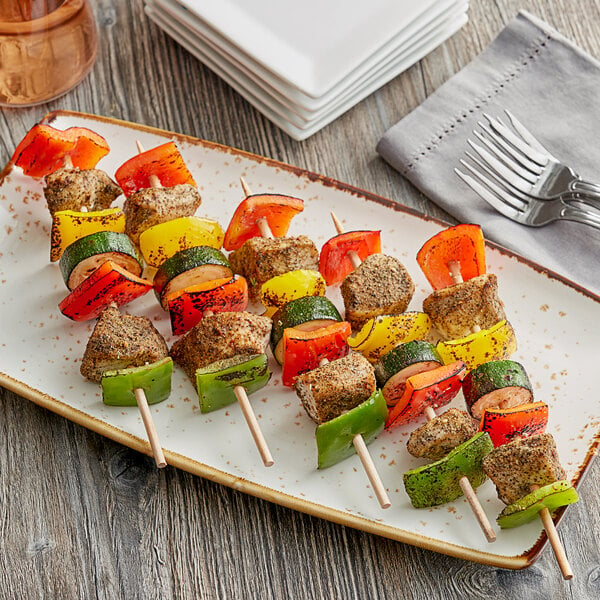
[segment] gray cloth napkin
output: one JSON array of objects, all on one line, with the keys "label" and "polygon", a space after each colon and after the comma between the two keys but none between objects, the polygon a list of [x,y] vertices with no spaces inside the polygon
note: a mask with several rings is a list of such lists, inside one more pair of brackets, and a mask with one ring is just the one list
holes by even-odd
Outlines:
[{"label": "gray cloth napkin", "polygon": [[600,231],[581,224],[563,221],[536,228],[520,225],[499,214],[458,178],[454,171],[468,147],[467,140],[485,113],[502,118],[505,107],[510,110],[555,156],[570,165],[586,180],[600,183],[600,64],[543,22],[522,11],[501,32],[485,51],[438,89],[418,107],[385,133],[376,148],[379,154],[426,195],[459,221],[480,224],[487,238],[563,276],[595,293],[600,295]]}]

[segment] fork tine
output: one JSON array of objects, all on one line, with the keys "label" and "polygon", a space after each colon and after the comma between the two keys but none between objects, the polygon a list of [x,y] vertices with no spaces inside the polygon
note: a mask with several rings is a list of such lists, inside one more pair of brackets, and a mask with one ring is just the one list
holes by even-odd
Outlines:
[{"label": "fork tine", "polygon": [[511,156],[506,154],[492,141],[487,139],[479,131],[473,131],[474,135],[499,159],[510,169],[531,183],[535,183],[542,169],[538,164],[534,165],[540,170],[537,172],[525,168]]},{"label": "fork tine", "polygon": [[470,176],[455,168],[455,173],[485,201],[493,207],[496,211],[505,216],[514,220],[519,220],[522,213],[513,207],[507,204]]},{"label": "fork tine", "polygon": [[500,121],[485,113],[484,116],[490,125],[495,131],[532,160],[542,166],[544,166],[549,162],[548,153],[541,153],[534,148],[533,148],[525,142]]},{"label": "fork tine", "polygon": [[502,195],[506,197],[506,201],[516,209],[521,210],[526,209],[529,203],[529,198],[524,194],[516,190],[506,182],[498,177],[495,173],[488,168],[475,157],[467,152],[466,155],[482,170],[477,170],[474,166],[462,159],[458,160],[464,167],[485,185],[495,190],[498,195]]},{"label": "fork tine", "polygon": [[505,109],[505,111],[512,125],[519,135],[531,146],[540,153],[546,155],[549,159],[557,160],[529,131],[509,110]]},{"label": "fork tine", "polygon": [[492,155],[485,149],[472,141],[471,139],[466,140],[469,144],[484,161],[486,163],[503,179],[507,180],[513,187],[527,194],[533,182],[529,181],[529,185],[518,175],[503,163]]},{"label": "fork tine", "polygon": [[478,125],[490,141],[510,155],[516,160],[525,168],[539,176],[543,172],[543,168],[539,164],[532,161],[505,140],[505,139],[495,132],[484,123],[479,120]]}]

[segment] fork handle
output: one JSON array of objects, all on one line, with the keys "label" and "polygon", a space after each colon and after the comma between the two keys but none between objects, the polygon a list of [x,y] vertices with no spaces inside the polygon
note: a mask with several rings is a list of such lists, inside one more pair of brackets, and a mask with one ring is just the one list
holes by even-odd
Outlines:
[{"label": "fork handle", "polygon": [[562,218],[590,226],[596,229],[600,230],[600,212],[596,214],[587,210],[580,209],[573,206],[565,204],[561,212]]},{"label": "fork handle", "polygon": [[571,190],[577,194],[580,201],[596,209],[600,210],[600,185],[599,185],[581,180],[575,180],[570,185]]}]

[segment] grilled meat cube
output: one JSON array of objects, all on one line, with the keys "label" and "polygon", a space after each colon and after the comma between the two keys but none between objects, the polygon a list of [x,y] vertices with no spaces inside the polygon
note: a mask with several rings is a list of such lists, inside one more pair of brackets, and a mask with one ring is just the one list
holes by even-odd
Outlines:
[{"label": "grilled meat cube", "polygon": [[257,315],[247,312],[222,312],[205,317],[184,336],[174,343],[170,353],[175,362],[179,364],[195,384],[195,371],[218,360],[231,358],[240,355],[260,354],[264,353],[269,340],[271,328],[271,320],[266,317]]},{"label": "grilled meat cube", "polygon": [[108,307],[101,314],[88,341],[81,363],[80,372],[87,379],[99,383],[105,371],[143,365],[147,363],[155,362],[168,356],[168,348],[163,338],[148,318],[120,313],[116,307]]},{"label": "grilled meat cube", "polygon": [[360,329],[369,318],[385,314],[399,314],[406,310],[414,293],[414,284],[408,272],[401,262],[395,258],[380,253],[376,253],[365,258],[363,262],[351,273],[345,278],[341,285],[341,293],[344,301],[346,318],[351,324],[353,329]]},{"label": "grilled meat cube", "polygon": [[137,245],[139,241],[139,237],[141,233],[152,226],[178,218],[193,215],[201,204],[201,198],[199,192],[192,184],[181,184],[170,187],[145,188],[133,193],[125,200],[123,208],[126,219],[126,232]]},{"label": "grilled meat cube", "polygon": [[470,334],[474,326],[478,326],[482,329],[487,329],[505,318],[504,306],[498,296],[498,282],[495,274],[483,274],[461,283],[446,287],[435,291],[423,300],[423,309],[429,316],[433,324],[443,337],[448,340],[460,338]]},{"label": "grilled meat cube", "polygon": [[255,237],[248,240],[237,250],[231,253],[228,258],[234,272],[243,276],[247,279],[249,286],[249,293],[254,298],[258,297],[263,283],[276,276],[292,271],[302,269],[318,270],[319,252],[311,239],[306,236],[301,235],[296,237],[267,238]]},{"label": "grilled meat cube", "polygon": [[451,450],[470,439],[477,431],[477,427],[474,421],[465,411],[461,411],[455,408],[450,408],[449,410],[425,423],[412,432],[407,443],[407,449],[411,455],[436,461],[447,455]]},{"label": "grilled meat cube", "polygon": [[84,209],[97,211],[109,208],[112,203],[122,192],[121,188],[103,171],[96,169],[81,170],[67,167],[61,168],[46,176],[44,192],[49,211],[53,216],[56,211],[67,210],[80,211]]},{"label": "grilled meat cube", "polygon": [[483,469],[496,486],[499,498],[507,504],[513,503],[531,492],[531,485],[543,486],[566,478],[566,474],[560,463],[554,439],[551,434],[540,434],[534,436],[518,439],[498,447],[483,459]]},{"label": "grilled meat cube", "polygon": [[326,422],[353,408],[368,399],[376,389],[376,381],[372,365],[360,353],[352,353],[342,358],[325,364],[309,372],[299,375],[295,381],[295,389],[305,409],[311,418],[319,424]]}]

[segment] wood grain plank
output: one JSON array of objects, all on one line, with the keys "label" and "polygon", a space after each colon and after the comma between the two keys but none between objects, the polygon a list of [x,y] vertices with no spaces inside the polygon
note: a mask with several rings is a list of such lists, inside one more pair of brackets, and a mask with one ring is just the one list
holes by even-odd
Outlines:
[{"label": "wood grain plank", "polygon": [[[0,388],[0,599],[73,598],[89,599],[282,598],[404,598],[427,599],[540,598],[593,600],[600,596],[600,465],[596,461],[581,487],[581,502],[570,508],[558,529],[577,576],[571,583],[563,582],[548,548],[534,566],[517,573],[469,563],[325,522],[245,495],[169,467],[157,472],[151,459],[102,438]],[[600,3],[596,0],[472,0],[469,23],[445,44],[305,142],[294,142],[146,18],[141,1],[94,0],[101,41],[98,59],[89,78],[65,97],[38,107],[0,110],[0,162],[4,163],[27,130],[49,110],[61,108],[97,113],[182,132],[271,157],[339,179],[437,216],[448,217],[376,155],[375,146],[381,135],[478,54],[522,7],[541,17],[593,55],[600,57]]]}]

